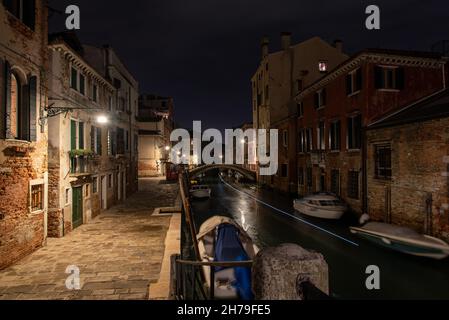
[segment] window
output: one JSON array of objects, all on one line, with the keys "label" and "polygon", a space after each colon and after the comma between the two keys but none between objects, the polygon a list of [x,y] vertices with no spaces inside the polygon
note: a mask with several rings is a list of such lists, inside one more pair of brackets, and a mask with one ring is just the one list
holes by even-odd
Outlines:
[{"label": "window", "polygon": [[305,180],[304,173],[304,169],[301,167],[299,167],[298,170],[298,185],[303,186],[305,181],[303,180]]},{"label": "window", "polygon": [[113,176],[114,175],[110,174],[108,176],[108,188],[112,188],[113,186]]},{"label": "window", "polygon": [[44,209],[44,186],[43,184],[39,184],[37,185],[32,185],[31,188],[31,212],[34,212],[39,211]]},{"label": "window", "polygon": [[362,72],[361,68],[358,68],[358,69],[350,73],[346,76],[346,88],[347,92],[346,92],[348,96],[360,92],[362,88]]},{"label": "window", "polygon": [[299,132],[298,141],[298,151],[301,153],[305,153],[306,151],[306,139],[305,134],[306,136],[306,131],[303,129],[302,128]]},{"label": "window", "polygon": [[327,94],[327,90],[324,88],[315,93],[315,109],[319,109],[326,106]]},{"label": "window", "polygon": [[325,150],[325,123],[324,121],[320,121],[317,130],[317,135],[318,149],[321,150]]},{"label": "window", "polygon": [[98,86],[94,84],[92,86],[92,101],[97,102],[98,102]]},{"label": "window", "polygon": [[328,66],[327,62],[323,61],[320,61],[318,67],[320,72],[324,73],[328,71]]},{"label": "window", "polygon": [[98,177],[94,177],[93,179],[92,186],[92,190],[93,194],[97,194],[98,192]]},{"label": "window", "polygon": [[125,134],[124,129],[120,128],[117,128],[117,135],[116,133],[117,139],[117,154],[119,154],[120,155],[125,153]]},{"label": "window", "polygon": [[126,102],[125,98],[121,97],[118,100],[118,110],[123,112],[124,110],[125,112],[125,106]]},{"label": "window", "polygon": [[359,171],[351,170],[348,174],[348,197],[354,199],[359,199]]},{"label": "window", "polygon": [[69,204],[70,202],[70,189],[66,189],[65,192],[65,204]]},{"label": "window", "polygon": [[337,195],[340,195],[340,171],[335,169],[331,171],[331,192]]},{"label": "window", "polygon": [[20,116],[21,111],[20,102],[20,84],[18,80],[14,74],[11,74],[10,97],[10,106],[11,104],[10,111],[11,109],[10,116],[10,133],[15,139],[19,139]]},{"label": "window", "polygon": [[98,155],[102,155],[102,132],[101,128],[99,128],[92,126],[91,129],[91,151]]},{"label": "window", "polygon": [[111,96],[109,96],[108,103],[108,110],[111,111],[113,110],[113,97]]},{"label": "window", "polygon": [[90,186],[88,183],[85,187],[85,196],[88,197],[89,197],[90,191]]},{"label": "window", "polygon": [[288,164],[282,164],[281,167],[281,177],[283,178],[287,178],[288,176]]},{"label": "window", "polygon": [[348,118],[348,124],[347,122],[348,127],[347,131],[348,139],[348,149],[351,150],[356,150],[361,149],[361,125],[362,127],[361,119],[361,115],[357,115],[357,116]]},{"label": "window", "polygon": [[297,109],[298,117],[303,117],[304,115],[304,107],[302,102],[297,104]]},{"label": "window", "polygon": [[257,106],[261,106],[262,104],[262,96],[259,92],[257,95]]},{"label": "window", "polygon": [[79,78],[79,92],[83,95],[85,95],[85,76],[80,73]]},{"label": "window", "polygon": [[8,11],[32,30],[34,30],[35,26],[35,16],[36,12],[35,5],[35,0],[3,0],[3,4]]},{"label": "window", "polygon": [[71,120],[71,150],[83,150],[85,146],[84,141],[84,136],[85,138],[84,131],[84,123],[75,120]]},{"label": "window", "polygon": [[108,130],[107,141],[107,151],[109,156],[115,156],[117,153],[117,148],[116,150],[117,144],[117,136],[115,132],[111,130]]},{"label": "window", "polygon": [[383,179],[387,180],[391,179],[392,175],[391,160],[391,145],[387,144],[388,145],[379,145],[375,147],[375,177],[378,179]]},{"label": "window", "polygon": [[341,125],[340,121],[335,121],[331,123],[330,128],[329,137],[330,147],[332,151],[339,151],[341,148]]},{"label": "window", "polygon": [[17,74],[12,71],[10,66],[7,60],[4,64],[0,62],[0,66],[5,66],[5,69],[0,71],[6,76],[6,81],[3,80],[6,97],[0,105],[0,114],[3,118],[3,122],[0,126],[1,130],[0,137],[4,139],[13,139],[27,141],[36,141],[36,122],[37,102],[36,98],[37,92],[37,77],[32,76],[27,79],[23,79]]},{"label": "window", "polygon": [[305,140],[306,152],[309,152],[313,150],[313,143],[312,130],[311,128],[307,128],[305,134]]},{"label": "window", "polygon": [[75,90],[78,90],[78,71],[74,68],[72,66],[71,71],[71,88]]},{"label": "window", "polygon": [[376,89],[399,90],[404,89],[405,81],[404,68],[400,67],[380,66],[375,66],[375,83]]},{"label": "window", "polygon": [[288,148],[288,132],[289,131],[285,130],[283,132],[283,146],[287,148]]}]

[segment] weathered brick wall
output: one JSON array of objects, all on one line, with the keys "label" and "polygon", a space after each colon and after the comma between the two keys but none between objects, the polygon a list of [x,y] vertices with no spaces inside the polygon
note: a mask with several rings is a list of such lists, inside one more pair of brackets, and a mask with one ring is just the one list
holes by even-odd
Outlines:
[{"label": "weathered brick wall", "polygon": [[[449,119],[436,120],[390,128],[368,131],[368,212],[374,220],[384,221],[386,216],[385,204],[386,190],[391,187],[391,223],[408,226],[420,232],[425,232],[426,204],[427,197],[431,194],[433,199],[432,213],[433,227],[434,234],[445,239],[449,239],[449,194],[447,173],[448,169],[449,135]],[[375,143],[390,142],[392,147],[392,181],[387,181],[375,179]]]},{"label": "weathered brick wall", "polygon": [[[37,141],[31,142],[0,140],[0,269],[5,268],[29,254],[45,243],[46,231],[44,227],[46,211],[46,202],[43,210],[35,213],[30,213],[30,180],[45,180],[47,169],[47,127],[36,125]],[[33,31],[4,9],[4,5],[0,3],[0,58],[7,60],[12,70],[23,77],[37,76],[37,99],[36,114],[39,115],[40,107],[46,103],[47,96],[45,84],[47,61],[47,37],[48,33],[46,0],[36,0],[36,23]],[[4,103],[5,86],[0,76],[0,104]]]}]

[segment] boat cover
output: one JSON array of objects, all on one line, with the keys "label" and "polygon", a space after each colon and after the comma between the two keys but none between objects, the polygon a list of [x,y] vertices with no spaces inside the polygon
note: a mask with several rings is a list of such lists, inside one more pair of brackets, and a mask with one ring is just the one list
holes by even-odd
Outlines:
[{"label": "boat cover", "polygon": [[[244,248],[240,239],[239,230],[235,225],[226,223],[220,225],[218,228],[218,233],[216,243],[214,261],[224,262],[235,261],[246,261],[250,260]],[[234,267],[236,282],[234,285],[237,290],[240,299],[245,300],[252,300],[253,296],[251,288],[251,269],[243,267]],[[222,268],[216,267],[217,272],[227,268]]]},{"label": "boat cover", "polygon": [[248,240],[252,240],[246,234],[246,233],[235,221],[230,218],[222,216],[214,216],[203,223],[200,228],[197,238],[199,240],[209,233],[213,231],[220,225],[225,224],[229,224],[234,226],[238,229],[240,230],[240,237],[243,237],[243,239],[248,238]]}]

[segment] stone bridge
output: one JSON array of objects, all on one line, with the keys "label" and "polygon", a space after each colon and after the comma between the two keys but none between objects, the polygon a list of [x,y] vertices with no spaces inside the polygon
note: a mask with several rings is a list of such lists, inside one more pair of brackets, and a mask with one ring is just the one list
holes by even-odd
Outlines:
[{"label": "stone bridge", "polygon": [[256,181],[256,173],[241,166],[237,165],[215,164],[213,165],[206,165],[202,166],[189,170],[189,173],[191,177],[195,177],[199,175],[208,171],[216,169],[225,170],[230,170],[235,171],[241,174],[245,177],[251,180]]}]

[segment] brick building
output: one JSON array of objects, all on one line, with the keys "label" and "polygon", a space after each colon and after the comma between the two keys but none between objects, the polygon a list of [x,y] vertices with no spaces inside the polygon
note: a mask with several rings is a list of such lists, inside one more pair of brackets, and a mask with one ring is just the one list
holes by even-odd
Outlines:
[{"label": "brick building", "polygon": [[279,162],[280,168],[278,176],[259,176],[257,182],[280,190],[296,192],[296,170],[289,170],[289,168],[295,167],[294,162],[296,151],[295,147],[296,143],[295,135],[296,129],[296,104],[293,98],[306,87],[325,75],[329,70],[333,69],[349,57],[342,52],[342,41],[336,41],[334,47],[318,37],[315,37],[292,46],[290,33],[281,33],[282,50],[269,54],[269,40],[264,38],[262,44],[262,58],[259,66],[255,74],[252,78],[253,121],[254,129],[272,129],[277,128],[281,130],[280,134],[286,139],[286,145],[281,144],[282,149],[279,153]]},{"label": "brick building", "polygon": [[367,180],[365,163],[367,155],[365,135],[366,127],[382,117],[445,88],[447,73],[445,66],[446,60],[437,54],[374,49],[363,51],[345,62],[327,75],[302,91],[297,97],[297,143],[295,147],[297,151],[296,169],[298,173],[297,185],[299,195],[320,191],[331,191],[339,195],[348,202],[353,210],[358,213],[365,211],[367,206]]},{"label": "brick building", "polygon": [[44,114],[44,109],[47,104],[46,78],[47,54],[47,36],[48,30],[46,1],[38,0],[34,1],[0,1],[0,8],[0,269],[4,268],[44,245],[47,237],[47,202],[48,180],[47,157],[47,139],[48,133],[45,121],[40,121]]},{"label": "brick building", "polygon": [[407,106],[398,112],[379,121],[368,127],[367,132],[367,212],[372,219],[410,227],[418,231],[440,237],[449,242],[449,130],[449,91],[445,90],[419,103]]}]

